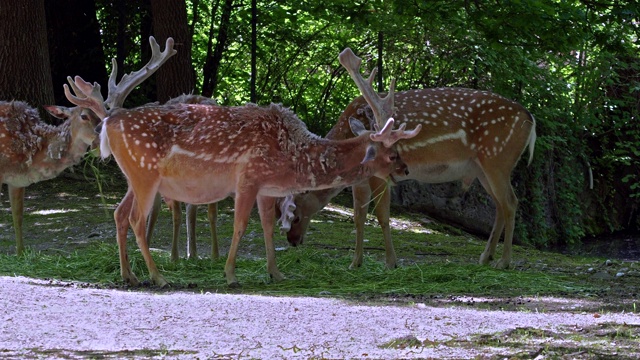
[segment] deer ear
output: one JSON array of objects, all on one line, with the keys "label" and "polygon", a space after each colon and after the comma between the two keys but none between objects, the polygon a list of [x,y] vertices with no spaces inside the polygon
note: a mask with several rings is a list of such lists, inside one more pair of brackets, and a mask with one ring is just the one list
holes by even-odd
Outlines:
[{"label": "deer ear", "polygon": [[65,107],[52,105],[45,105],[44,108],[53,116],[60,119],[66,119],[70,117],[71,113],[69,109]]},{"label": "deer ear", "polygon": [[349,117],[349,124],[352,132],[357,136],[358,136],[367,131],[362,122],[353,117]]},{"label": "deer ear", "polygon": [[367,148],[367,150],[364,158],[361,162],[361,164],[365,164],[367,162],[374,160],[377,154],[377,151],[375,146],[373,145],[369,145]]}]

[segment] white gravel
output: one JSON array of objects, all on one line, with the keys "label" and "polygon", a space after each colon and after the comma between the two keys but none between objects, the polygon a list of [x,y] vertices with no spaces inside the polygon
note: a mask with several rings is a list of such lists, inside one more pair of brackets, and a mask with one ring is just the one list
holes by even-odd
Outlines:
[{"label": "white gravel", "polygon": [[[72,286],[52,286],[45,281],[19,277],[0,277],[0,358],[47,357],[77,358],[98,356],[140,358],[257,358],[261,359],[356,358],[468,358],[499,353],[504,349],[467,346],[449,346],[448,340],[462,341],[475,334],[491,334],[521,327],[532,327],[554,331],[560,327],[569,326],[578,328],[603,323],[640,324],[640,316],[627,313],[613,313],[603,314],[562,312],[540,313],[533,311],[487,311],[448,306],[434,307],[418,304],[408,306],[378,305],[359,305],[328,298],[278,297],[246,295],[174,292],[161,293],[83,288]],[[391,348],[382,346],[392,340],[410,336],[435,342],[423,347]]]}]

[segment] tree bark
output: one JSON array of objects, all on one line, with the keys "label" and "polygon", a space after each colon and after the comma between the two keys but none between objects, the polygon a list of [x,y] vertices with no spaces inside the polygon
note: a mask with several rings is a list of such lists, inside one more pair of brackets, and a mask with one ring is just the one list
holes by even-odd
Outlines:
[{"label": "tree bark", "polygon": [[50,119],[42,109],[42,105],[53,104],[54,100],[46,28],[44,0],[25,1],[21,0],[1,0],[0,5],[0,63],[2,67],[0,74],[0,100],[22,100],[39,109],[43,119]]},{"label": "tree bark", "polygon": [[167,61],[157,72],[157,100],[163,103],[172,98],[185,93],[193,93],[195,89],[195,75],[192,64],[191,49],[192,40],[190,36],[190,31],[187,19],[186,6],[185,2],[181,0],[152,0],[153,28],[156,39],[163,47],[167,37],[172,37],[176,43],[174,47],[177,51],[177,54]]}]

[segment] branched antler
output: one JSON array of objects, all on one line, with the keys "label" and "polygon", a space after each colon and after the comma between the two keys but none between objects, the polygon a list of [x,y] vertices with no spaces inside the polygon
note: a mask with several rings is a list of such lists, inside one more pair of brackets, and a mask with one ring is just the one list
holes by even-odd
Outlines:
[{"label": "branched antler", "polygon": [[389,92],[383,99],[374,90],[372,84],[375,78],[377,71],[376,67],[372,70],[369,78],[365,80],[360,73],[361,58],[357,57],[350,48],[345,48],[339,55],[339,61],[348,72],[358,87],[360,91],[372,110],[377,123],[380,128],[384,126],[389,118],[393,116],[394,110],[395,79],[391,80]]}]

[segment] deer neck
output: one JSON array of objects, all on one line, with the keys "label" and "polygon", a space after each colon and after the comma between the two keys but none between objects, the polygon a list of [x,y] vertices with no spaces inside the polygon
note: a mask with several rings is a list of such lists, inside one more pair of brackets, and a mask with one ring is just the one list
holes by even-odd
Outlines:
[{"label": "deer neck", "polygon": [[88,144],[79,138],[72,139],[70,119],[59,126],[49,128],[44,138],[45,140],[39,154],[33,158],[28,170],[28,182],[33,183],[50,179],[56,176],[68,167],[79,163],[87,149]]}]

